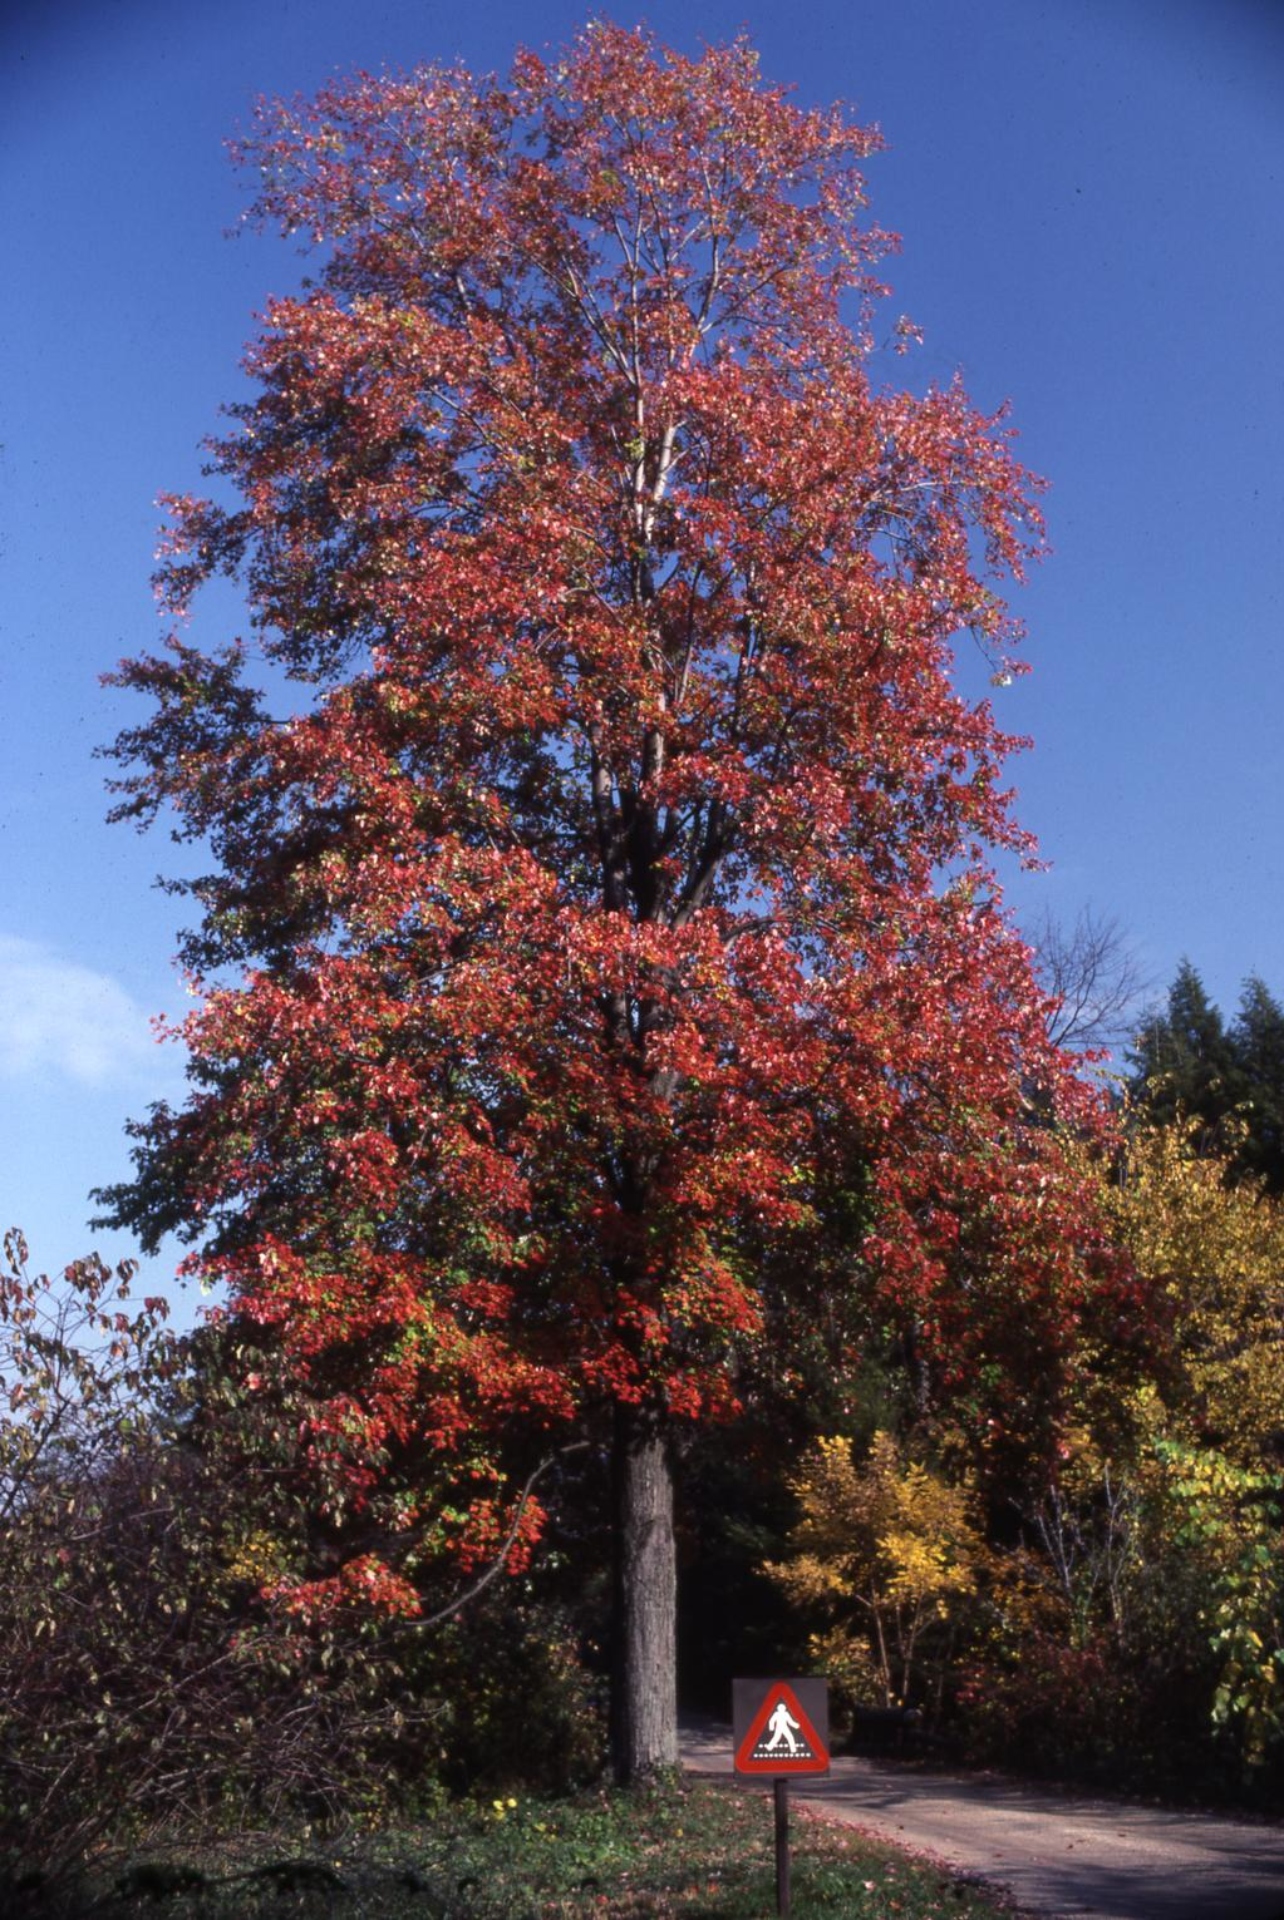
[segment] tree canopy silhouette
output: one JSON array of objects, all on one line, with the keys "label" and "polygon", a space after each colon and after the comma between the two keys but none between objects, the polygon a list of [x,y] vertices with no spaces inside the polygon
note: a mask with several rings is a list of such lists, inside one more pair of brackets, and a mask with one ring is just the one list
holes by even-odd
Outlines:
[{"label": "tree canopy silhouette", "polygon": [[[728,1415],[764,1354],[781,1370],[822,1286],[839,1284],[906,1326],[938,1379],[972,1382],[978,1419],[1019,1425],[1035,1396],[1029,1353],[1055,1361],[1093,1279],[1093,1223],[1028,1095],[1088,1108],[1045,1030],[1046,1004],[995,894],[991,853],[1025,846],[1002,781],[1010,739],[952,684],[953,640],[971,633],[1005,678],[1020,639],[998,591],[1041,546],[1036,484],[1015,459],[1006,423],[977,414],[957,383],[919,395],[873,381],[875,266],[890,242],[866,220],[862,166],[879,136],[764,85],[744,41],[689,59],[638,33],[595,24],[556,59],[523,52],[504,82],[449,68],[330,84],[313,101],[267,102],[237,153],[257,181],[253,216],[317,249],[317,283],[271,303],[245,365],[254,389],[209,448],[215,496],[173,498],[161,593],[177,622],[202,583],[226,573],[244,584],[251,631],[215,652],[181,634],[117,673],[152,709],[120,742],[119,814],[209,846],[182,955],[195,980],[189,1099],[138,1127],[135,1181],[108,1196],[113,1217],[153,1239],[175,1226],[197,1242],[196,1266],[231,1288],[231,1310],[271,1329],[329,1407],[327,1444],[350,1458],[354,1500],[371,1498],[390,1459],[403,1491],[384,1566],[362,1565],[373,1603],[414,1610],[416,1565],[442,1549],[476,1562],[504,1539],[515,1509],[504,1449],[514,1431],[610,1430],[617,1499],[616,1766],[628,1778],[675,1759],[671,1435],[675,1424]],[[453,1463],[456,1499],[415,1504],[403,1466],[417,1452]]]}]

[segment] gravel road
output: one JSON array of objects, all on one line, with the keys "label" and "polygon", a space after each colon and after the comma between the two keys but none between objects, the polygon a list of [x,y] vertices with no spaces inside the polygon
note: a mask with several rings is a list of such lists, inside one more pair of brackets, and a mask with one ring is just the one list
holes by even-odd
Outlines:
[{"label": "gravel road", "polygon": [[[1047,1920],[1284,1920],[1284,1826],[1146,1807],[1024,1785],[992,1774],[948,1775],[885,1767],[864,1759],[837,1757],[829,1777],[791,1782],[791,1800],[913,1849],[920,1849],[1009,1889],[1024,1909]],[[706,1722],[683,1727],[682,1764],[691,1771],[721,1775],[732,1772],[732,1729]]]}]

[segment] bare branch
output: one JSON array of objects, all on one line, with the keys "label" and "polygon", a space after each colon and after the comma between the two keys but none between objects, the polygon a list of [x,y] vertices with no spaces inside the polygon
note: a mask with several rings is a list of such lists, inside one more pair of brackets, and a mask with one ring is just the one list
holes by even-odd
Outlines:
[{"label": "bare branch", "polygon": [[1130,1038],[1141,1001],[1153,990],[1153,980],[1145,973],[1119,922],[1086,906],[1068,929],[1046,909],[1027,934],[1035,953],[1036,972],[1041,985],[1059,1004],[1049,1022],[1049,1036],[1058,1047],[1079,1050],[1117,1047]]},{"label": "bare branch", "polygon": [[446,1605],[428,1617],[409,1623],[417,1630],[425,1630],[453,1616],[483,1592],[506,1567],[509,1555],[517,1538],[530,1498],[539,1479],[559,1460],[571,1453],[585,1450],[591,1443],[585,1439],[562,1447],[539,1463],[524,1484],[511,1525],[499,1552],[476,1582]]}]

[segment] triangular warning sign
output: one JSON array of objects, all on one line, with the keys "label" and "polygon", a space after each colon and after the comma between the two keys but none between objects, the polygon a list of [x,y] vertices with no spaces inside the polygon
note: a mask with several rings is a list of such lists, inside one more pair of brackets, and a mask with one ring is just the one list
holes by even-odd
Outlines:
[{"label": "triangular warning sign", "polygon": [[830,1763],[826,1742],[801,1704],[796,1690],[784,1681],[769,1682],[735,1753],[734,1768],[737,1773],[775,1775],[819,1773],[828,1772]]}]

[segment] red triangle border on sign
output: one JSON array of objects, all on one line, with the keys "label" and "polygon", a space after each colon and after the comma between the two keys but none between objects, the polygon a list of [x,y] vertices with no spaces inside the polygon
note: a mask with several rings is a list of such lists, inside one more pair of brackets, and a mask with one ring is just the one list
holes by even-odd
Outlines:
[{"label": "red triangle border on sign", "polygon": [[[825,1742],[820,1738],[792,1688],[784,1681],[769,1686],[760,1707],[753,1717],[734,1759],[734,1770],[738,1773],[769,1775],[820,1773],[829,1772],[829,1756]],[[756,1760],[751,1756],[773,1708],[782,1700],[796,1721],[809,1749],[807,1756],[787,1756]]]}]

